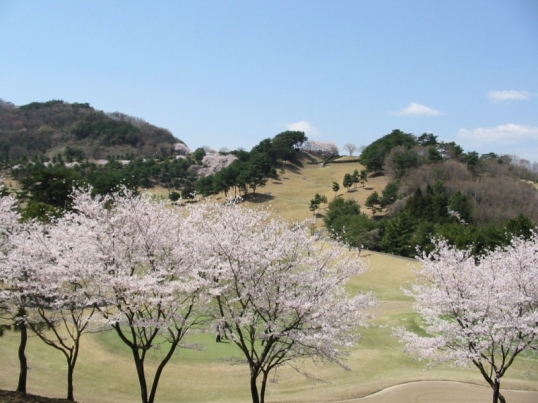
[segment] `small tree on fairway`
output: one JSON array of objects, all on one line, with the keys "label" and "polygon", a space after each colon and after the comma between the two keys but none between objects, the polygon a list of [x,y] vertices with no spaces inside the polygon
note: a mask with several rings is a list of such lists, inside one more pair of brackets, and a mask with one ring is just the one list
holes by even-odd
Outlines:
[{"label": "small tree on fairway", "polygon": [[538,240],[536,233],[528,240],[515,237],[507,248],[494,250],[477,260],[471,255],[470,250],[458,250],[448,245],[446,241],[436,241],[434,252],[417,257],[423,266],[415,272],[421,280],[405,292],[416,300],[415,308],[423,317],[425,331],[431,336],[421,337],[402,328],[396,329],[395,334],[407,345],[406,349],[421,359],[428,359],[433,363],[451,363],[457,366],[465,366],[471,363],[477,367],[493,391],[493,403],[506,402],[500,391],[501,379],[519,354],[538,347]]},{"label": "small tree on fairway", "polygon": [[358,170],[356,169],[355,169],[352,175],[353,183],[355,189],[360,181],[360,175]]},{"label": "small tree on fairway", "polygon": [[335,199],[340,188],[339,184],[337,182],[333,182],[332,189],[335,193]]},{"label": "small tree on fairway", "polygon": [[313,199],[311,199],[310,204],[310,211],[314,212],[315,211],[319,209],[320,204],[326,204],[328,201],[326,196],[323,196],[318,193],[317,192]]},{"label": "small tree on fairway", "polygon": [[353,184],[353,178],[351,174],[347,173],[344,175],[343,182],[343,186],[347,189],[348,193],[350,188]]},{"label": "small tree on fairway", "polygon": [[221,327],[227,329],[231,340],[243,353],[250,370],[250,388],[253,403],[263,403],[269,374],[273,369],[300,358],[315,358],[337,363],[343,366],[341,359],[346,349],[355,343],[357,335],[354,330],[365,323],[367,315],[363,311],[374,304],[371,294],[360,294],[354,297],[348,297],[344,286],[348,279],[364,270],[361,261],[350,255],[340,245],[322,242],[311,236],[307,223],[291,224],[282,220],[269,219],[268,212],[232,206],[211,205],[199,217],[200,233],[207,237],[204,251],[200,254],[217,288],[217,301],[213,316]]},{"label": "small tree on fairway", "polygon": [[368,181],[367,176],[368,178],[368,174],[367,170],[361,170],[360,173],[360,181],[362,184],[364,189],[365,185],[365,181],[366,182]]},{"label": "small tree on fairway", "polygon": [[309,207],[310,211],[315,212],[319,209],[319,204],[317,200],[316,199],[312,199],[310,202],[310,206]]}]

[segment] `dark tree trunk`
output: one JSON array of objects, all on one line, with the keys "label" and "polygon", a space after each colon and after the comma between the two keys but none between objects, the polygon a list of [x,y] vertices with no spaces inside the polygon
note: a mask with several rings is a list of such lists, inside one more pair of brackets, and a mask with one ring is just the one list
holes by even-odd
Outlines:
[{"label": "dark tree trunk", "polygon": [[250,382],[251,393],[252,399],[252,403],[261,403],[260,398],[258,392],[256,380],[257,380],[257,374],[251,373]]},{"label": "dark tree trunk", "polygon": [[72,401],[74,401],[74,387],[73,380],[75,365],[68,362],[67,386],[67,400]]},{"label": "dark tree trunk", "polygon": [[78,357],[80,345],[80,333],[78,333],[78,336],[75,341],[73,349],[70,350],[70,355],[67,360],[68,364],[67,393],[67,400],[74,401],[74,372]]},{"label": "dark tree trunk", "polygon": [[142,403],[148,403],[148,398],[147,385],[145,377],[145,373],[143,360],[141,359],[136,348],[132,348],[135,364],[139,381],[141,395]]},{"label": "dark tree trunk", "polygon": [[27,359],[25,353],[27,342],[28,337],[26,324],[20,323],[18,327],[20,332],[20,343],[18,351],[18,355],[20,364],[20,370],[18,384],[16,391],[19,392],[26,393],[27,373],[28,372]]},{"label": "dark tree trunk", "polygon": [[500,392],[500,382],[497,378],[493,386],[493,403],[506,403],[506,401],[504,397]]},{"label": "dark tree trunk", "polygon": [[154,403],[158,385],[160,378],[165,366],[171,358],[175,351],[180,341],[180,337],[174,341],[169,350],[165,358],[161,362],[158,367],[154,378],[149,398],[148,403]]},{"label": "dark tree trunk", "polygon": [[262,385],[261,384],[260,399],[260,403],[264,403],[264,400],[267,382],[268,374],[268,372],[263,372]]}]

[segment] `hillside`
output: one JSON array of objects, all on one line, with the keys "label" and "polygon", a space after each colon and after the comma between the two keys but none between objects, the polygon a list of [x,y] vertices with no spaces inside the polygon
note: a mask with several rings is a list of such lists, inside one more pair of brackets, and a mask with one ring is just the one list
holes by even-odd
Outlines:
[{"label": "hillside", "polygon": [[[342,187],[336,194],[331,188],[334,181],[341,185],[344,174],[365,168],[358,162],[340,163],[330,163],[323,166],[316,163],[316,157],[303,152],[301,157],[293,163],[283,164],[277,180],[269,180],[264,187],[259,189],[257,194],[247,199],[247,203],[253,205],[262,202],[268,202],[275,213],[289,220],[302,220],[313,217],[313,213],[309,209],[310,201],[316,193],[326,197],[330,203],[337,196],[341,198],[355,200],[363,207],[368,196],[376,190],[379,194],[384,189],[388,182],[388,178],[383,175],[368,178],[365,186],[359,185],[348,190]],[[317,226],[320,230],[323,226],[322,220],[328,205],[321,205],[317,217]],[[371,210],[363,208],[364,213],[371,216]]]},{"label": "hillside", "polygon": [[[412,308],[412,302],[400,289],[414,279],[410,266],[415,261],[369,250],[363,250],[360,259],[368,260],[369,270],[349,283],[349,290],[373,291],[381,303],[373,309],[377,318],[371,328],[361,330],[361,342],[351,352],[348,361],[351,371],[344,371],[335,365],[316,366],[303,362],[299,363],[299,370],[314,374],[323,382],[305,378],[292,367],[279,368],[270,386],[267,401],[276,402],[292,401],[317,402],[338,401],[384,403],[395,401],[418,403],[434,401],[485,401],[490,395],[477,370],[437,367],[425,373],[426,363],[414,361],[403,352],[403,346],[392,334],[392,327],[404,325],[410,328],[416,327],[420,319]],[[316,193],[326,196],[329,202],[338,197],[345,200],[355,200],[363,207],[366,203],[366,199],[375,191],[381,194],[391,177],[380,175],[369,176],[366,184],[346,189],[341,185],[344,174],[365,168],[358,162],[331,163],[321,166],[313,155],[301,152],[298,158],[278,166],[278,176],[248,195],[245,205],[270,205],[276,214],[291,220],[300,220],[313,217],[309,207],[310,201]],[[214,402],[248,402],[248,372],[245,366],[233,364],[230,360],[237,353],[230,342],[215,343],[214,335],[209,329],[209,333],[194,333],[188,341],[205,346],[203,351],[181,349],[166,368],[158,394],[158,401],[165,403],[184,401],[205,403]],[[136,374],[130,353],[110,331],[85,336],[76,375],[76,399],[81,402],[110,403],[134,402],[138,400]],[[62,356],[52,349],[46,348],[34,336],[29,343],[29,393],[60,397],[65,394],[65,362]],[[536,359],[531,356],[521,356],[503,380],[503,387],[518,390],[505,392],[509,401],[519,403],[535,400],[538,396],[536,389]],[[6,332],[0,343],[0,350],[6,363],[0,371],[0,388],[12,389],[16,383],[18,333]],[[149,353],[148,369],[153,371],[160,352],[157,348]],[[317,230],[323,229],[322,217],[327,213],[327,206],[323,204],[318,211]],[[12,403],[47,402],[44,400],[9,400],[0,394],[0,402]],[[157,187],[149,190],[167,197],[169,189]],[[332,182],[340,183],[341,189],[335,193],[332,189]],[[371,217],[371,210],[362,207],[362,211]],[[221,193],[213,197],[225,201]]]},{"label": "hillside", "polygon": [[43,154],[49,157],[60,155],[77,159],[101,159],[113,156],[159,156],[172,154],[176,144],[181,143],[168,130],[154,126],[140,119],[117,112],[109,113],[94,109],[87,103],[69,103],[59,100],[44,102],[33,102],[27,105],[17,106],[0,100],[0,159],[14,160]]}]

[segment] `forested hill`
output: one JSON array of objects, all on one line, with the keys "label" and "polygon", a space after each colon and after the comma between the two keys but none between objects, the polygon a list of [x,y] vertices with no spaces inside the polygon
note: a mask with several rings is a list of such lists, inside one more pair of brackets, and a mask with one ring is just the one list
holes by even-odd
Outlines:
[{"label": "forested hill", "polygon": [[[426,133],[420,136],[394,130],[363,149],[359,159],[368,172],[368,177],[386,176],[388,185],[380,192],[374,190],[365,200],[364,207],[371,210],[374,219],[362,214],[360,207],[351,200],[336,200],[328,205],[325,223],[330,230],[352,245],[364,245],[371,249],[412,257],[416,255],[417,246],[426,251],[433,249],[432,239],[440,237],[459,248],[471,248],[474,253],[482,253],[486,250],[508,245],[514,235],[529,237],[538,224],[538,165],[512,155],[498,155],[494,153],[479,154],[474,151],[465,152],[462,147],[453,142],[438,141],[436,134]],[[348,187],[361,180],[357,169],[354,174],[347,174],[348,182],[344,177],[344,186]]]},{"label": "forested hill", "polygon": [[0,100],[0,158],[12,160],[44,154],[48,156],[62,155],[78,159],[102,159],[113,156],[123,156],[127,158],[137,156],[161,156],[173,154],[175,144],[182,143],[167,130],[154,126],[140,119],[117,112],[109,113],[94,109],[87,103],[69,103],[59,100],[44,102],[33,102],[26,105],[16,106],[11,103]]}]

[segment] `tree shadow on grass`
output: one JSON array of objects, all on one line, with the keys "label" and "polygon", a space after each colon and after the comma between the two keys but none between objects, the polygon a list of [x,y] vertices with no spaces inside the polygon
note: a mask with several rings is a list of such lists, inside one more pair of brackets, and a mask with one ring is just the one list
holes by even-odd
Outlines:
[{"label": "tree shadow on grass", "polygon": [[242,197],[245,199],[243,200],[248,201],[254,203],[264,203],[275,199],[275,196],[274,196],[269,193],[258,193],[252,194],[254,193],[250,193]]}]

